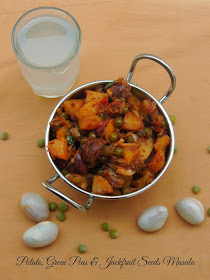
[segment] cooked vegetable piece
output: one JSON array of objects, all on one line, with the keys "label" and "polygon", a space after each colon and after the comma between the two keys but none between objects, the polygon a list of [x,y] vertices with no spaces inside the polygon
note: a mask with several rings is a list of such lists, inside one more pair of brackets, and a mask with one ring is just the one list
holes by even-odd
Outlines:
[{"label": "cooked vegetable piece", "polygon": [[81,155],[83,160],[88,163],[94,163],[102,153],[103,148],[103,144],[101,140],[99,139],[90,139],[82,146],[81,151]]},{"label": "cooked vegetable piece", "polygon": [[170,138],[169,136],[165,134],[166,135],[163,135],[159,137],[158,136],[154,144],[154,150],[156,151],[160,150],[164,150],[164,152],[167,146],[168,146],[170,142]]},{"label": "cooked vegetable piece", "polygon": [[51,141],[49,141],[48,145],[48,149],[52,157],[61,159],[66,160],[68,160],[70,156],[69,152],[68,151],[68,144],[67,139],[63,137],[60,137]]},{"label": "cooked vegetable piece", "polygon": [[123,189],[129,188],[133,179],[133,176],[128,176],[120,175],[124,182],[122,188]]},{"label": "cooked vegetable piece", "polygon": [[107,113],[109,116],[116,117],[121,115],[126,105],[125,101],[121,100],[116,100],[114,101],[108,105],[107,109]]},{"label": "cooked vegetable piece", "polygon": [[98,113],[99,109],[100,102],[99,101],[95,99],[91,99],[90,101],[86,103],[77,111],[76,112],[75,114],[78,119],[81,119],[88,116],[92,115],[96,115]]},{"label": "cooked vegetable piece", "polygon": [[128,104],[129,104],[132,110],[137,110],[135,111],[139,112],[140,104],[141,103],[139,99],[133,94],[132,93],[128,100]]},{"label": "cooked vegetable piece", "polygon": [[79,174],[73,174],[71,173],[67,175],[66,178],[74,184],[81,188],[81,189],[86,190],[88,186],[88,185],[87,181],[85,177]]},{"label": "cooked vegetable piece", "polygon": [[75,115],[76,111],[80,109],[84,104],[84,100],[80,99],[74,99],[70,100],[64,101],[63,106],[64,106],[64,110],[69,116],[70,114],[71,119],[74,120],[75,120]]},{"label": "cooked vegetable piece", "polygon": [[111,133],[115,130],[114,124],[114,120],[112,119],[111,119],[108,124],[106,128],[105,134],[105,138],[108,143],[109,141],[109,137]]},{"label": "cooked vegetable piece", "polygon": [[147,168],[144,172],[142,177],[136,181],[135,182],[135,188],[136,186],[139,190],[140,189],[147,185],[148,184],[149,184],[153,181],[154,177],[154,176]]},{"label": "cooked vegetable piece", "polygon": [[65,137],[66,139],[67,134],[66,136],[66,131],[68,128],[68,126],[66,125],[64,125],[56,131],[56,136],[57,138],[61,137]]},{"label": "cooked vegetable piece", "polygon": [[86,174],[88,170],[87,165],[83,160],[82,158],[79,150],[78,149],[74,156],[71,160],[69,166],[68,165],[68,170],[74,172],[81,174]]},{"label": "cooked vegetable piece", "polygon": [[153,149],[153,138],[141,138],[139,142],[140,144],[139,153],[139,157],[141,161],[142,159],[142,161],[147,159],[151,153]]},{"label": "cooked vegetable piece", "polygon": [[147,116],[149,114],[153,114],[156,109],[156,103],[150,100],[143,100],[140,105],[139,111],[141,111],[139,112],[145,116]]},{"label": "cooked vegetable piece", "polygon": [[76,139],[80,137],[81,135],[77,127],[72,127],[74,128],[70,128],[68,131],[68,135],[71,134],[74,139]]},{"label": "cooked vegetable piece", "polygon": [[109,83],[104,87],[104,91],[106,91],[108,89],[118,81],[116,80],[113,81]]},{"label": "cooked vegetable piece", "polygon": [[121,188],[123,186],[124,182],[120,175],[116,174],[117,173],[113,170],[109,168],[107,168],[106,170],[105,168],[103,175],[108,182],[113,186],[116,188]]},{"label": "cooked vegetable piece", "polygon": [[96,129],[98,125],[102,120],[99,116],[95,115],[92,115],[85,117],[79,120],[79,125],[80,129],[85,130],[92,130]]},{"label": "cooked vegetable piece", "polygon": [[124,159],[125,159],[128,165],[139,157],[139,144],[131,143],[124,143],[123,146],[124,155]]},{"label": "cooked vegetable piece", "polygon": [[122,128],[128,130],[138,131],[139,130],[142,128],[143,128],[143,124],[142,119],[143,119],[142,117],[138,117],[132,112],[128,112],[125,116],[123,122]]},{"label": "cooked vegetable piece", "polygon": [[148,167],[151,172],[155,174],[163,168],[165,161],[165,152],[162,150],[158,150],[155,154],[151,161],[148,163]]},{"label": "cooked vegetable piece", "polygon": [[86,97],[85,101],[86,99],[86,102],[88,102],[92,100],[93,99],[98,100],[96,101],[100,101],[104,99],[105,97],[108,101],[108,94],[106,93],[100,92],[89,90],[85,90]]},{"label": "cooked vegetable piece", "polygon": [[96,175],[97,176],[94,176],[92,187],[92,192],[96,194],[112,194],[113,192],[113,187],[111,185],[104,177]]},{"label": "cooked vegetable piece", "polygon": [[164,119],[162,115],[158,113],[158,111],[154,114],[152,114],[151,121],[152,124],[159,127],[163,126],[164,122]]},{"label": "cooked vegetable piece", "polygon": [[132,176],[135,172],[135,171],[129,168],[119,167],[118,167],[116,171],[116,173],[120,174],[121,175],[128,176]]}]

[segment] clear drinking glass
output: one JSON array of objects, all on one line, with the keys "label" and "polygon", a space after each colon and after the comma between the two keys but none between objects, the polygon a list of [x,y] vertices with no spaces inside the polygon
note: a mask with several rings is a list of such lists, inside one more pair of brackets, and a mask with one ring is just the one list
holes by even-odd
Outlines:
[{"label": "clear drinking glass", "polygon": [[15,25],[12,32],[12,45],[15,53],[18,59],[18,62],[24,77],[31,87],[36,95],[53,98],[65,95],[77,79],[79,72],[79,52],[81,41],[81,30],[76,20],[67,12],[57,8],[51,7],[40,7],[29,11],[20,17],[20,18]]}]

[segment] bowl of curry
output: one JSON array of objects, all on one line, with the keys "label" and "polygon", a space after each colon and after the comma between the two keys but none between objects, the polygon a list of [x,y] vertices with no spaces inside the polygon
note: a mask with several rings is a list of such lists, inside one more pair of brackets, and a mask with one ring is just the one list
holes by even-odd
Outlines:
[{"label": "bowl of curry", "polygon": [[[139,55],[133,60],[126,81],[121,77],[114,81],[106,80],[93,82],[82,86],[70,92],[57,104],[48,121],[45,138],[47,155],[56,172],[55,176],[47,181],[41,182],[45,187],[80,210],[88,210],[94,198],[111,199],[131,197],[145,191],[157,182],[167,169],[173,156],[174,148],[174,135],[172,123],[162,104],[174,90],[175,84],[175,77],[173,72],[167,64],[158,58],[150,55]],[[131,78],[137,61],[144,58],[151,59],[162,65],[167,71],[171,79],[171,85],[168,91],[160,101],[156,100],[152,95],[139,87],[130,83]],[[84,207],[80,205],[51,185],[57,178],[61,178],[71,187],[89,196],[88,201]]]}]

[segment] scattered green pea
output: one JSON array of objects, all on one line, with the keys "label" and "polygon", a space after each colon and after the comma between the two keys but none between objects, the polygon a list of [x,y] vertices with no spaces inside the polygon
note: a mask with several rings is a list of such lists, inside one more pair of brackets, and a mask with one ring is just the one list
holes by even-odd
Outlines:
[{"label": "scattered green pea", "polygon": [[170,119],[173,125],[174,124],[175,124],[176,119],[174,115],[169,115]]},{"label": "scattered green pea", "polygon": [[128,107],[124,107],[122,113],[125,114],[129,112],[129,111]]},{"label": "scattered green pea", "polygon": [[113,229],[114,230],[111,230],[109,234],[110,234],[110,237],[114,239],[118,237],[119,234],[117,230]]},{"label": "scattered green pea", "polygon": [[41,148],[45,146],[45,142],[44,138],[39,138],[37,141],[37,146]]},{"label": "scattered green pea", "polygon": [[174,153],[176,153],[178,149],[177,150],[177,146],[175,146],[174,149]]},{"label": "scattered green pea", "polygon": [[93,139],[96,139],[97,137],[95,132],[93,131],[89,133],[89,137]]},{"label": "scattered green pea", "polygon": [[105,231],[109,231],[111,227],[111,225],[109,223],[105,222],[101,225],[101,228]]},{"label": "scattered green pea", "polygon": [[210,145],[208,148],[208,152],[210,153]]},{"label": "scattered green pea", "polygon": [[63,203],[60,203],[58,207],[59,209],[59,211],[64,212],[66,211],[68,207],[67,204]]},{"label": "scattered green pea", "polygon": [[194,185],[192,189],[193,191],[193,193],[198,194],[200,191],[200,187],[198,185]]},{"label": "scattered green pea", "polygon": [[113,134],[112,132],[109,136],[110,141],[113,142],[117,140],[118,138],[117,134],[113,132]]},{"label": "scattered green pea", "polygon": [[136,86],[139,85],[135,82],[133,81],[130,83]]},{"label": "scattered green pea", "polygon": [[6,131],[2,131],[1,134],[1,138],[2,140],[6,140],[8,137],[8,133]]},{"label": "scattered green pea", "polygon": [[123,148],[119,147],[116,147],[114,150],[114,152],[115,156],[120,157],[123,155]]},{"label": "scattered green pea", "polygon": [[59,221],[64,221],[66,218],[66,216],[64,212],[59,211],[56,216]]},{"label": "scattered green pea", "polygon": [[49,208],[52,212],[53,211],[57,208],[57,204],[54,202],[50,202],[49,204]]},{"label": "scattered green pea", "polygon": [[124,195],[129,193],[129,187],[124,188],[122,190],[122,194],[124,194]]},{"label": "scattered green pea", "polygon": [[84,244],[80,244],[78,247],[78,251],[81,253],[85,253],[87,250],[87,246]]},{"label": "scattered green pea", "polygon": [[121,127],[123,123],[123,119],[121,118],[116,118],[114,122],[114,126],[117,128],[121,128]]},{"label": "scattered green pea", "polygon": [[210,217],[210,208],[208,208],[207,213]]}]

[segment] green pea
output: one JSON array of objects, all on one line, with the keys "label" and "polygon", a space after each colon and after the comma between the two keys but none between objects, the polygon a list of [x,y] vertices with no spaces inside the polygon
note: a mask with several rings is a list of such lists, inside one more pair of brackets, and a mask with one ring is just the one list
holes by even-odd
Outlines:
[{"label": "green pea", "polygon": [[93,139],[96,139],[97,137],[95,132],[93,131],[89,133],[89,137]]},{"label": "green pea", "polygon": [[125,101],[126,101],[126,98],[122,97],[121,96],[120,100]]},{"label": "green pea", "polygon": [[80,244],[78,247],[78,251],[81,253],[85,253],[87,250],[87,246],[84,244]]},{"label": "green pea", "polygon": [[80,141],[80,142],[82,145],[85,144],[88,140],[88,138],[86,137],[82,137]]},{"label": "green pea", "polygon": [[37,141],[37,146],[42,148],[43,147],[45,146],[45,142],[44,138],[39,138]]},{"label": "green pea", "polygon": [[127,188],[122,189],[122,193],[124,194],[128,194],[129,192],[129,187],[125,187]]},{"label": "green pea", "polygon": [[119,147],[116,147],[114,150],[114,152],[115,156],[120,157],[123,155],[123,148]]},{"label": "green pea", "polygon": [[208,148],[208,152],[210,153],[210,145]]},{"label": "green pea", "polygon": [[210,217],[210,208],[208,208],[207,213]]},{"label": "green pea", "polygon": [[173,125],[174,124],[175,124],[176,119],[174,115],[169,115],[170,119]]},{"label": "green pea", "polygon": [[101,225],[101,228],[105,231],[109,231],[111,227],[109,223],[105,222]]},{"label": "green pea", "polygon": [[66,218],[66,216],[64,212],[58,212],[56,216],[59,221],[64,221]]},{"label": "green pea", "polygon": [[113,134],[112,132],[109,136],[110,141],[113,142],[117,140],[118,138],[117,134],[113,132]]},{"label": "green pea", "polygon": [[139,85],[135,82],[133,81],[130,83],[136,86]]},{"label": "green pea", "polygon": [[103,153],[105,157],[109,157],[111,154],[111,152],[109,148],[107,147],[106,146],[103,150]]},{"label": "green pea", "polygon": [[60,172],[65,176],[68,174],[68,171],[64,169]]},{"label": "green pea", "polygon": [[65,112],[64,112],[59,116],[61,117],[68,118],[68,114]]},{"label": "green pea", "polygon": [[124,107],[122,112],[124,115],[129,112],[129,111],[128,107]]},{"label": "green pea", "polygon": [[6,140],[8,137],[8,133],[6,131],[2,131],[4,132],[1,132],[1,138],[2,140]]},{"label": "green pea", "polygon": [[200,187],[198,185],[194,185],[192,189],[193,191],[193,193],[198,194],[200,191]]},{"label": "green pea", "polygon": [[127,142],[133,143],[134,141],[134,137],[131,135],[127,137]]},{"label": "green pea", "polygon": [[174,153],[176,153],[178,149],[177,150],[177,146],[175,146],[174,149]]},{"label": "green pea", "polygon": [[118,237],[119,234],[117,230],[113,229],[114,230],[111,230],[109,234],[110,234],[110,237],[114,239]]},{"label": "green pea", "polygon": [[117,128],[121,128],[121,127],[123,123],[123,119],[121,118],[116,118],[114,122],[114,126]]},{"label": "green pea", "polygon": [[152,130],[150,128],[146,127],[144,128],[145,134],[146,137],[151,137],[152,135]]},{"label": "green pea", "polygon": [[54,202],[50,202],[49,204],[49,208],[52,212],[53,211],[57,208],[57,204]]},{"label": "green pea", "polygon": [[97,173],[99,175],[103,175],[104,174],[104,170],[103,169],[99,169]]},{"label": "green pea", "polygon": [[59,211],[64,212],[66,211],[68,207],[67,204],[63,203],[60,203],[58,207],[59,209]]},{"label": "green pea", "polygon": [[137,136],[141,138],[145,137],[145,131],[144,130],[140,130],[137,132]]}]

